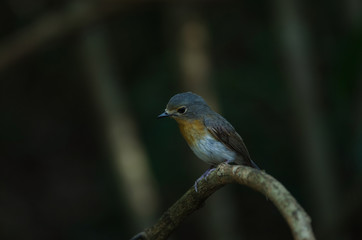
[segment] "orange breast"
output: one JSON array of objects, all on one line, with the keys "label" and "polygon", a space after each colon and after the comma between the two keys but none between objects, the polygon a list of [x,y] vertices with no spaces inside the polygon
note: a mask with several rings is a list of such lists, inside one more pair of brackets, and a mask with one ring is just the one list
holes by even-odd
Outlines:
[{"label": "orange breast", "polygon": [[181,133],[189,145],[192,146],[194,145],[196,141],[200,140],[202,138],[207,134],[207,130],[201,120],[189,120],[175,119],[178,123]]}]

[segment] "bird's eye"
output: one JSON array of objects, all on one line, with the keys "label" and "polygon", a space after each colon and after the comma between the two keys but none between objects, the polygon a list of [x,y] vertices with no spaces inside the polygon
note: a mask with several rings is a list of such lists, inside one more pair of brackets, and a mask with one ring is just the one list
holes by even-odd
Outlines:
[{"label": "bird's eye", "polygon": [[181,107],[177,109],[177,112],[181,114],[185,113],[186,111],[186,107]]}]

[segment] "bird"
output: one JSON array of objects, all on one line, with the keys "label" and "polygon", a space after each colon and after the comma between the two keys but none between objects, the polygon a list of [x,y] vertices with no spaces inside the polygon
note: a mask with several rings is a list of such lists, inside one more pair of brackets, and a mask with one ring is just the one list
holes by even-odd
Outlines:
[{"label": "bird", "polygon": [[256,163],[252,160],[243,140],[230,123],[223,117],[212,109],[201,96],[191,92],[179,93],[171,97],[164,112],[157,117],[160,118],[173,118],[178,124],[181,133],[189,146],[196,156],[211,166],[200,178],[195,181],[194,187],[196,192],[198,191],[198,183],[203,179],[207,179],[207,176],[214,170],[216,166],[222,163],[233,165],[245,165],[260,170]]}]

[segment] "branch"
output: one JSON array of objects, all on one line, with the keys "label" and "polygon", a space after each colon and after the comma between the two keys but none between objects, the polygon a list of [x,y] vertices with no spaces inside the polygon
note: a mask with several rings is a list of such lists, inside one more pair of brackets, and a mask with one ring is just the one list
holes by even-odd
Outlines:
[{"label": "branch", "polygon": [[236,183],[247,186],[263,194],[275,204],[287,222],[292,232],[295,240],[313,240],[315,239],[311,225],[311,220],[308,215],[281,183],[271,176],[262,171],[256,170],[252,168],[239,165],[233,166],[225,164],[221,164],[208,176],[207,181],[203,180],[199,182],[198,189],[196,193],[193,186],[174,204],[163,214],[156,224],[146,229],[132,238],[131,240],[161,240],[166,239],[185,218],[193,212],[201,207],[209,196],[226,184],[231,183]]}]

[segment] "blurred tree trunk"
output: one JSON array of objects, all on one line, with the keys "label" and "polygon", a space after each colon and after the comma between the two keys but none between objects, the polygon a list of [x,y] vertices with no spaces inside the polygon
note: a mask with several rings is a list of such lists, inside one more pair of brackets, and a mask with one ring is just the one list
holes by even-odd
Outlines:
[{"label": "blurred tree trunk", "polygon": [[276,2],[276,14],[277,26],[280,32],[280,38],[281,46],[286,67],[283,71],[286,71],[290,92],[293,102],[293,106],[297,126],[299,127],[300,145],[300,149],[302,157],[303,175],[308,188],[308,193],[311,197],[311,203],[313,210],[312,218],[316,228],[317,235],[321,236],[326,239],[339,239],[338,228],[330,228],[336,226],[338,213],[338,190],[335,171],[333,164],[334,154],[329,142],[328,137],[325,118],[321,104],[317,87],[318,81],[313,69],[313,63],[310,48],[308,44],[308,40],[309,34],[304,23],[302,16],[298,14],[297,1],[292,1],[280,0]]},{"label": "blurred tree trunk", "polygon": [[85,68],[88,75],[96,103],[104,123],[105,138],[111,152],[115,173],[118,178],[121,194],[125,199],[129,207],[130,217],[133,221],[135,229],[143,228],[155,220],[159,202],[156,184],[151,172],[145,150],[137,134],[137,127],[128,106],[127,98],[124,90],[115,70],[116,66],[112,58],[109,43],[105,29],[101,27],[95,27],[84,33],[81,46]]},{"label": "blurred tree trunk", "polygon": [[[2,39],[0,43],[0,71],[8,67],[15,62],[43,47],[51,41],[62,37],[72,32],[108,16],[114,14],[119,11],[122,7],[126,7],[131,1],[125,1],[109,0],[105,1],[95,0],[88,1],[80,0],[75,1],[71,1],[63,8],[48,12],[31,23],[29,25]],[[17,4],[22,5],[21,1]],[[139,1],[132,1],[133,3]],[[17,3],[12,4],[16,5]]]},{"label": "blurred tree trunk", "polygon": [[[181,87],[184,91],[191,91],[202,96],[215,111],[219,111],[219,106],[215,92],[211,82],[211,66],[209,54],[207,49],[209,40],[208,30],[201,17],[191,6],[179,5],[171,10],[172,21],[175,25],[177,40],[179,51],[179,60]],[[205,239],[222,239],[226,240],[243,239],[242,234],[242,226],[237,225],[237,218],[236,203],[233,201],[232,194],[228,189],[223,189],[222,193],[216,194],[213,198],[208,200],[208,204],[205,207],[207,217],[203,217],[199,222],[203,223]],[[191,161],[190,164],[197,168],[200,175],[206,170],[208,166],[194,156],[190,156]]]}]

